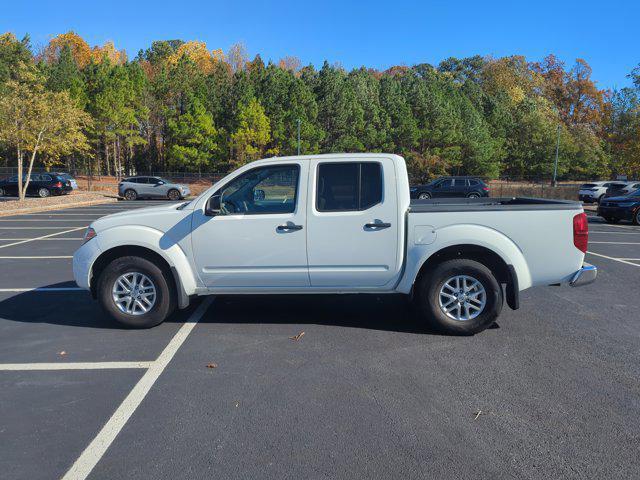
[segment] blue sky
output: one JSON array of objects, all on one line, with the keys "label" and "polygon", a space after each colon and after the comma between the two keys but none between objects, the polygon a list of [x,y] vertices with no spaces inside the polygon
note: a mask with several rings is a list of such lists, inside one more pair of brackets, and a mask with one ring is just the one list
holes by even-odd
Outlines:
[{"label": "blue sky", "polygon": [[501,2],[486,0],[432,1],[377,1],[362,2],[336,1],[291,1],[269,2],[250,0],[240,1],[123,1],[97,2],[60,0],[56,2],[1,0],[0,31],[11,31],[20,36],[29,33],[35,46],[43,45],[55,34],[73,30],[83,36],[91,45],[113,40],[118,48],[125,48],[131,58],[154,40],[175,38],[205,41],[211,49],[220,48],[226,51],[232,43],[243,42],[251,55],[260,53],[263,58],[276,60],[286,55],[296,55],[305,64],[312,63],[318,66],[326,59],[349,68],[363,65],[383,69],[393,65],[410,65],[423,62],[435,64],[450,56],[464,57],[477,54],[498,56],[521,54],[533,61],[553,52],[569,65],[578,57],[584,58],[593,68],[593,75],[601,88],[623,87],[630,84],[626,76],[640,61],[640,1],[578,1],[546,0]]}]

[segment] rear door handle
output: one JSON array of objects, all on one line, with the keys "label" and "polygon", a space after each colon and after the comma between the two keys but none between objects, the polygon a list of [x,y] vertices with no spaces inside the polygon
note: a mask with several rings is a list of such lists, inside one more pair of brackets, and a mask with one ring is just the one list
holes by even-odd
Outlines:
[{"label": "rear door handle", "polygon": [[303,225],[288,224],[284,224],[286,225],[281,225],[277,226],[276,230],[281,232],[286,231],[295,231],[303,229]]},{"label": "rear door handle", "polygon": [[391,223],[385,223],[379,222],[381,223],[370,223],[364,224],[365,228],[372,229],[384,229],[389,228],[391,227]]}]

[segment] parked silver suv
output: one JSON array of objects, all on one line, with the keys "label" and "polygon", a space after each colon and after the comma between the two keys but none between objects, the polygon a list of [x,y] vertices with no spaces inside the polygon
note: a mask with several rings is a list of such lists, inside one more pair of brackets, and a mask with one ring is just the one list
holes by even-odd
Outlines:
[{"label": "parked silver suv", "polygon": [[128,200],[135,200],[139,198],[166,198],[176,201],[182,199],[190,194],[190,190],[187,186],[173,183],[168,180],[158,177],[138,176],[124,179],[118,184],[118,195]]}]

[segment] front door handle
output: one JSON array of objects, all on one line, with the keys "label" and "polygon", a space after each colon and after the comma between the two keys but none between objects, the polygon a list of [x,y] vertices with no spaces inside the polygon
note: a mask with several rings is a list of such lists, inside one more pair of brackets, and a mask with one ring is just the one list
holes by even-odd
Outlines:
[{"label": "front door handle", "polygon": [[377,223],[368,223],[364,225],[365,228],[370,229],[384,229],[389,228],[391,227],[391,223],[384,223],[381,222]]},{"label": "front door handle", "polygon": [[288,231],[295,231],[300,230],[304,227],[302,225],[288,224],[284,224],[286,225],[281,225],[277,226],[276,230],[281,232]]}]

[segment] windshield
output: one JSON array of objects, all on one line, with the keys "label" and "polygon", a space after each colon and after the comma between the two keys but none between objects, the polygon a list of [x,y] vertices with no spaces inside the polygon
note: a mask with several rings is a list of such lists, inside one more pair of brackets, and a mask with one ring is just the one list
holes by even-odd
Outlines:
[{"label": "windshield", "polygon": [[596,187],[597,185],[593,183],[586,183],[582,185],[581,188],[584,189]]}]

